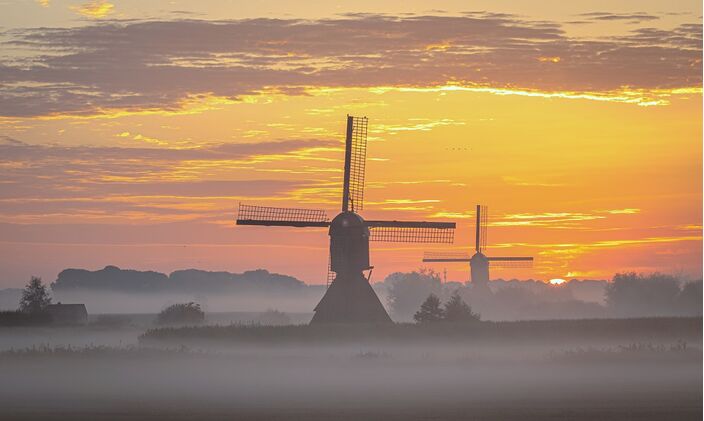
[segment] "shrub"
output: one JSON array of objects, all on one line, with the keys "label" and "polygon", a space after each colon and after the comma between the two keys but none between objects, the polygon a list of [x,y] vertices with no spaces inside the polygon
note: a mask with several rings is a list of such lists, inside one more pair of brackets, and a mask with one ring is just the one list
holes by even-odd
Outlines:
[{"label": "shrub", "polygon": [[161,325],[186,324],[199,324],[203,322],[205,318],[205,313],[201,310],[200,305],[190,301],[189,303],[175,304],[168,307],[161,311],[158,315],[156,322]]},{"label": "shrub", "polygon": [[444,305],[444,315],[443,320],[453,322],[472,322],[480,320],[480,315],[473,312],[470,306],[464,302],[457,291],[455,291],[450,298],[450,300]]},{"label": "shrub", "polygon": [[261,325],[270,326],[279,326],[292,324],[289,316],[284,313],[274,309],[269,309],[263,313],[256,319],[256,323]]},{"label": "shrub", "polygon": [[444,318],[444,312],[440,305],[440,301],[438,297],[434,294],[430,294],[427,298],[421,305],[420,309],[415,313],[413,317],[416,322],[421,323],[428,323],[440,321]]}]

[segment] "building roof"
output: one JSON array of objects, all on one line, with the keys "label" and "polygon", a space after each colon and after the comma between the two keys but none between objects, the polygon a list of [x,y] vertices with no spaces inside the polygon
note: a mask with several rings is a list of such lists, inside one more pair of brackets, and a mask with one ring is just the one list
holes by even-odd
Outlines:
[{"label": "building roof", "polygon": [[46,310],[52,317],[56,321],[74,320],[83,319],[87,318],[87,312],[86,308],[84,304],[66,304],[58,303],[48,305]]}]

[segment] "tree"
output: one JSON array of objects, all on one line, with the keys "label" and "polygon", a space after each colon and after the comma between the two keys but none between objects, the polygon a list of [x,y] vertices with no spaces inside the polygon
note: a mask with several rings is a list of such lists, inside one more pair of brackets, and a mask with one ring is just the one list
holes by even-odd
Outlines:
[{"label": "tree", "polygon": [[189,303],[175,304],[168,307],[163,310],[158,314],[156,322],[163,325],[174,324],[198,324],[203,322],[205,318],[205,314],[201,309],[200,305],[190,301]]},{"label": "tree", "polygon": [[415,271],[408,273],[397,272],[390,275],[385,279],[384,283],[388,285],[388,301],[392,315],[395,320],[410,320],[415,312],[423,301],[430,293],[440,297],[442,287],[439,275],[431,270],[427,269],[420,269],[419,271]]},{"label": "tree", "polygon": [[20,302],[19,308],[21,312],[37,314],[38,313],[42,313],[51,302],[51,298],[48,293],[45,285],[43,285],[40,277],[31,277],[30,281],[24,288]]},{"label": "tree", "polygon": [[439,321],[443,320],[444,315],[444,311],[440,306],[440,299],[434,294],[430,294],[427,298],[421,305],[420,309],[415,313],[413,317],[416,322],[421,323],[430,323]]},{"label": "tree", "polygon": [[454,322],[471,322],[480,320],[480,315],[473,312],[471,308],[461,297],[458,291],[455,291],[451,296],[449,300],[444,307],[444,320]]},{"label": "tree", "polygon": [[677,314],[677,300],[680,290],[678,279],[673,276],[658,273],[640,274],[632,273],[617,273],[609,284],[605,288],[605,295],[607,306],[613,315],[625,317],[660,316]]}]

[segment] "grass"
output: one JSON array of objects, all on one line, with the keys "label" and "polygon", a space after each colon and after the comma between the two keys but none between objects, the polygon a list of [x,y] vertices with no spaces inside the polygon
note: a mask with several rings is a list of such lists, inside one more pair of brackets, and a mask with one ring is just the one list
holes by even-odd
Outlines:
[{"label": "grass", "polygon": [[50,346],[35,346],[27,348],[0,351],[0,362],[5,361],[15,361],[21,359],[33,359],[46,357],[82,360],[86,358],[98,358],[109,357],[134,359],[149,358],[161,358],[167,356],[191,356],[206,355],[201,351],[196,351],[186,347],[168,348],[154,348],[134,346],[114,347],[98,345],[80,346]]},{"label": "grass", "polygon": [[158,342],[173,343],[212,341],[235,343],[274,344],[280,343],[303,344],[352,341],[410,342],[427,340],[470,341],[504,341],[526,340],[550,343],[559,343],[567,340],[637,342],[656,338],[663,342],[683,340],[701,344],[702,318],[642,318],[632,319],[546,320],[542,321],[493,322],[414,324],[368,325],[307,325],[267,326],[234,324],[225,326],[215,325],[148,329],[139,339],[141,343],[154,343]]},{"label": "grass", "polygon": [[682,362],[695,362],[700,363],[702,358],[702,348],[689,346],[686,341],[679,341],[669,345],[646,343],[634,343],[629,345],[603,348],[579,348],[572,350],[551,353],[549,359],[554,362],[581,363],[595,362],[600,363],[607,362],[620,363],[657,363],[678,361]]}]

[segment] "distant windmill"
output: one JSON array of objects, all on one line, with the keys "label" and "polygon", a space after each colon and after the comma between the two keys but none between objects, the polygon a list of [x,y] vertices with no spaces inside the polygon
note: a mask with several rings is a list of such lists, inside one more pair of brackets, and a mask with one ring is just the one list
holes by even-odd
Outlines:
[{"label": "distant windmill", "polygon": [[533,257],[489,257],[484,254],[486,248],[487,238],[487,232],[488,214],[486,206],[476,205],[476,212],[475,241],[475,254],[470,258],[468,254],[463,252],[426,252],[422,262],[469,262],[470,266],[471,280],[473,287],[479,290],[488,290],[489,276],[489,266],[494,267],[532,267]]},{"label": "distant windmill", "polygon": [[369,258],[369,241],[421,243],[453,243],[455,223],[441,222],[365,221],[356,211],[363,209],[363,199],[368,119],[348,116],[345,145],[344,175],[341,212],[330,222],[324,210],[265,207],[239,204],[237,225],[287,226],[294,227],[329,227],[330,242],[328,272],[329,285],[324,296],[315,308],[311,323],[373,323],[392,322],[363,272],[371,269]]}]

